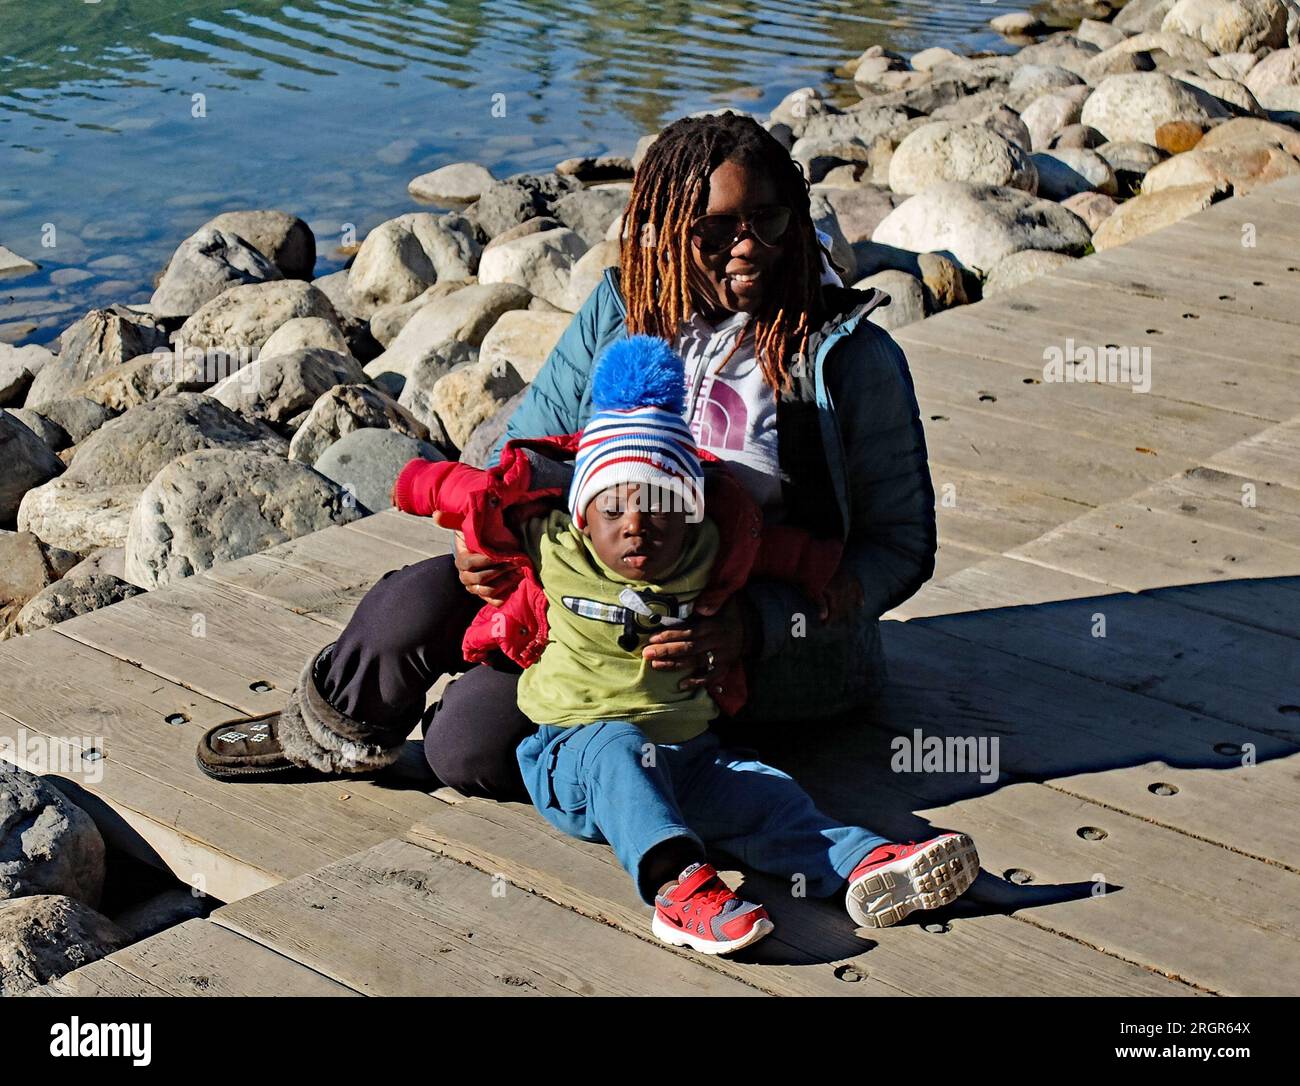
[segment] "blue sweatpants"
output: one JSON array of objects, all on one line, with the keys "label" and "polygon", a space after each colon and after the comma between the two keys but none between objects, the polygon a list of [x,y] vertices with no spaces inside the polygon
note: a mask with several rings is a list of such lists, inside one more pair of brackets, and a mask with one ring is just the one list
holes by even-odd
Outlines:
[{"label": "blue sweatpants", "polygon": [[788,774],[745,756],[748,752],[724,749],[711,731],[681,744],[652,744],[638,727],[620,720],[567,727],[543,726],[519,744],[516,753],[527,790],[540,813],[560,831],[588,841],[609,843],[647,904],[653,904],[654,889],[642,887],[641,863],[652,847],[671,838],[691,838],[703,848],[719,849],[756,871],[787,877],[803,874],[809,896],[826,897],[841,889],[857,862],[887,839],[860,827],[846,826],[819,812],[806,792]]}]

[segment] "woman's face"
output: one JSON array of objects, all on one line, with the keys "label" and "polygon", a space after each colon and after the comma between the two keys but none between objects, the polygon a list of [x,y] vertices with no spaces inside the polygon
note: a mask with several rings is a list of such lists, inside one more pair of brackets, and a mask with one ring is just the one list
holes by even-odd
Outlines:
[{"label": "woman's face", "polygon": [[[757,312],[761,307],[765,292],[770,289],[775,266],[784,253],[784,238],[771,247],[763,244],[747,231],[734,245],[712,254],[702,251],[692,243],[693,284],[700,293],[705,310],[720,309],[732,312]],[[779,204],[779,198],[775,185],[766,173],[730,161],[722,163],[710,176],[707,214],[736,215],[744,216],[758,209]]]}]

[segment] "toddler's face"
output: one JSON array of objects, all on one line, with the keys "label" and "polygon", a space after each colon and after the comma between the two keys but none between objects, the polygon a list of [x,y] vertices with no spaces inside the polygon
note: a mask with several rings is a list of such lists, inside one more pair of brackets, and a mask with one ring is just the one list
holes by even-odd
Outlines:
[{"label": "toddler's face", "polygon": [[606,566],[631,580],[655,581],[676,563],[682,551],[687,527],[686,513],[673,494],[663,488],[635,482],[608,487],[592,498],[584,512],[585,524],[584,531],[597,555]]}]

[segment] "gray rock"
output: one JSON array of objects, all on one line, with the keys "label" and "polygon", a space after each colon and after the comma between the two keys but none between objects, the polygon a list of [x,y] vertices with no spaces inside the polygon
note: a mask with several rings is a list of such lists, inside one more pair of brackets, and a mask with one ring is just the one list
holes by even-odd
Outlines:
[{"label": "gray rock", "polygon": [[924,319],[924,288],[920,280],[905,272],[897,270],[886,270],[863,279],[853,285],[857,290],[879,289],[890,295],[889,303],[872,311],[868,316],[869,321],[887,329],[893,329]]},{"label": "gray rock", "polygon": [[100,547],[95,549],[86,557],[67,570],[63,576],[68,580],[100,574],[105,574],[125,581],[125,556],[123,547]]},{"label": "gray rock", "polygon": [[1055,134],[1080,120],[1085,102],[1090,96],[1090,87],[1077,88],[1066,88],[1044,93],[1033,99],[1021,112],[1021,119],[1030,134],[1032,150],[1037,151],[1048,149]]},{"label": "gray rock", "polygon": [[331,525],[350,522],[363,514],[352,495],[303,464],[258,452],[230,449],[207,449],[185,455],[168,463],[145,488],[131,516],[126,542],[126,572],[131,582],[151,588],[210,568],[213,564],[250,554]]},{"label": "gray rock", "polygon": [[1085,18],[1079,23],[1074,32],[1074,36],[1082,41],[1096,46],[1103,51],[1120,42],[1129,36],[1127,32],[1113,24],[1093,19]]},{"label": "gray rock", "polygon": [[1019,63],[1058,67],[1066,69],[1082,76],[1087,62],[1101,51],[1095,45],[1068,34],[1054,37],[1021,49],[1016,58]]},{"label": "gray rock", "polygon": [[283,426],[294,416],[309,409],[324,392],[339,384],[365,384],[369,380],[361,366],[350,356],[316,348],[307,348],[272,357],[259,357],[257,361],[233,373],[209,390],[212,398],[248,419],[262,420],[274,426]]},{"label": "gray rock", "polygon": [[0,475],[0,524],[13,523],[25,494],[63,472],[65,466],[43,440],[6,411],[0,411],[0,462],[5,466]]},{"label": "gray rock", "polygon": [[46,420],[55,425],[67,435],[69,445],[76,445],[85,440],[117,415],[115,411],[84,396],[72,396],[43,404],[38,411]]},{"label": "gray rock", "polygon": [[472,466],[484,468],[491,466],[488,462],[490,452],[505,432],[510,417],[522,401],[528,390],[524,387],[508,399],[487,419],[474,428],[471,436],[461,450],[460,461]]},{"label": "gray rock", "polygon": [[312,231],[303,220],[286,212],[268,209],[223,212],[212,219],[204,226],[238,235],[245,240],[276,266],[287,279],[311,280],[316,258],[316,243]]},{"label": "gray rock", "polygon": [[1096,148],[1096,153],[1109,164],[1114,172],[1121,192],[1130,192],[1137,188],[1148,171],[1169,156],[1166,152],[1144,141],[1110,141]]},{"label": "gray rock", "polygon": [[882,185],[862,184],[849,188],[813,187],[815,191],[830,205],[834,212],[844,238],[852,245],[869,239],[877,226],[892,210],[902,202],[903,197]]},{"label": "gray rock", "polygon": [[415,298],[400,304],[381,307],[372,314],[370,320],[371,333],[378,342],[385,347],[389,346],[412,316],[428,303],[475,283],[476,279],[437,282]]},{"label": "gray rock", "polygon": [[146,483],[174,458],[201,449],[226,448],[246,449],[283,456],[287,450],[285,441],[259,422],[249,421],[212,397],[201,393],[185,393],[137,406],[108,423],[81,444],[68,468],[67,478],[93,486],[109,486]]},{"label": "gray rock", "polygon": [[1210,183],[1222,188],[1230,187],[1235,195],[1245,195],[1257,187],[1300,174],[1300,161],[1279,147],[1265,144],[1230,143],[1206,148],[1199,145],[1191,150],[1174,156],[1153,168],[1144,178],[1141,187],[1145,195],[1173,187]]},{"label": "gray rock", "polygon": [[1095,191],[1114,196],[1118,191],[1114,173],[1105,160],[1093,151],[1079,148],[1062,148],[1033,155],[1033,160],[1039,175],[1039,194],[1045,198],[1060,201],[1082,192]]},{"label": "gray rock", "polygon": [[234,368],[235,364],[224,353],[187,350],[180,354],[160,349],[115,366],[75,388],[76,396],[100,404],[113,415],[149,401],[183,392],[202,391]]},{"label": "gray rock", "polygon": [[523,237],[549,230],[560,229],[564,225],[556,218],[549,216],[535,216],[492,237],[483,248],[484,253],[499,246]]},{"label": "gray rock", "polygon": [[526,308],[532,296],[527,289],[513,283],[479,283],[431,301],[410,317],[386,351],[367,365],[364,370],[373,378],[388,371],[409,379],[423,359],[447,356],[447,343],[452,340],[476,349],[501,314],[509,310]]},{"label": "gray rock", "polygon": [[451,212],[436,215],[428,212],[416,212],[399,216],[395,221],[409,228],[420,242],[434,269],[436,280],[455,280],[468,278],[476,274],[482,249],[472,222],[462,214]]},{"label": "gray rock", "polygon": [[0,628],[7,626],[30,599],[76,567],[77,555],[48,545],[29,532],[13,532],[0,529]]},{"label": "gray rock", "polygon": [[527,310],[515,310],[503,313],[482,341],[479,357],[485,362],[511,366],[527,384],[534,379],[562,334],[567,330],[573,319],[567,312],[546,313]]},{"label": "gray rock", "polygon": [[892,156],[889,171],[890,188],[897,194],[912,195],[937,182],[951,181],[1013,187],[1033,193],[1036,189],[1037,177],[1033,164],[1022,149],[1004,139],[987,127],[940,121],[919,128],[904,139]]},{"label": "gray rock", "polygon": [[1287,7],[1278,0],[1234,0],[1230,4],[1218,0],[1177,0],[1161,23],[1161,31],[1180,33],[1199,40],[1216,54],[1251,51],[1264,47],[1276,49],[1287,45]]},{"label": "gray rock", "polygon": [[488,185],[478,199],[466,212],[467,218],[489,238],[535,216],[554,214],[556,203],[560,197],[582,189],[581,184],[574,177],[552,173],[548,174],[520,174]]},{"label": "gray rock", "polygon": [[1029,152],[1032,147],[1032,135],[1017,111],[1004,104],[990,111],[981,121],[984,125],[1024,151]]},{"label": "gray rock", "polygon": [[1300,85],[1300,45],[1271,52],[1249,70],[1244,79],[1245,86],[1260,99],[1275,89]]},{"label": "gray rock", "polygon": [[60,452],[73,444],[72,439],[63,428],[36,411],[23,408],[7,408],[9,415],[23,424],[45,443],[54,452]]},{"label": "gray rock", "polygon": [[1155,131],[1161,124],[1171,121],[1187,121],[1204,126],[1217,119],[1229,117],[1229,111],[1216,99],[1199,88],[1180,82],[1161,72],[1109,76],[1102,82],[1084,104],[1081,115],[1082,122],[1102,132],[1110,142],[1135,140],[1155,144]]},{"label": "gray rock", "polygon": [[581,236],[573,230],[563,228],[533,234],[484,250],[477,275],[481,285],[513,284],[560,307],[566,304],[571,268],[588,247]]},{"label": "gray rock", "polygon": [[67,896],[91,906],[99,905],[105,873],[105,847],[94,820],[43,777],[0,759],[0,900],[50,894]]},{"label": "gray rock", "polygon": [[989,269],[1006,256],[1023,249],[1043,249],[1082,255],[1091,241],[1087,225],[1074,214],[1049,201],[1036,198],[1016,189],[952,182],[932,186],[903,203],[882,222],[873,235],[873,242],[916,252],[946,252],[970,270]]},{"label": "gray rock", "polygon": [[308,348],[318,348],[341,354],[349,354],[349,346],[337,324],[319,317],[305,317],[292,319],[283,324],[266,340],[261,349],[261,355],[269,358]]},{"label": "gray rock", "polygon": [[45,895],[17,899],[0,904],[0,996],[20,995],[114,952],[129,942],[126,933],[93,909],[69,897]]},{"label": "gray rock", "polygon": [[1261,118],[1265,117],[1265,111],[1252,93],[1241,82],[1234,80],[1200,75],[1190,71],[1182,71],[1176,75],[1180,81],[1199,88],[1214,98],[1231,113]]},{"label": "gray rock", "polygon": [[451,164],[413,178],[408,184],[408,192],[416,198],[439,203],[466,203],[479,199],[494,180],[490,171],[478,163],[463,162]]},{"label": "gray rock", "polygon": [[420,458],[437,461],[446,459],[442,452],[428,442],[389,429],[361,428],[349,432],[329,446],[314,463],[315,470],[353,494],[358,502],[373,513],[391,507],[391,492],[399,472],[411,459]]},{"label": "gray rock", "polygon": [[1085,82],[1080,75],[1065,68],[1053,65],[1024,64],[1014,74],[1009,84],[1009,91],[1020,92],[1036,90],[1040,91],[1075,85]]},{"label": "gray rock", "polygon": [[18,347],[0,341],[0,406],[21,403],[36,376],[46,364],[57,358],[49,349],[34,344]]},{"label": "gray rock", "polygon": [[119,912],[112,917],[113,922],[126,933],[131,942],[137,942],[192,919],[206,918],[217,904],[210,896],[197,894],[189,889],[173,888],[162,892]]},{"label": "gray rock", "polygon": [[32,532],[50,544],[80,554],[102,547],[115,547],[124,545],[130,515],[144,487],[140,482],[107,486],[90,484],[63,476],[27,492],[19,508],[17,522],[18,530]]},{"label": "gray rock", "polygon": [[504,402],[525,386],[523,380],[511,366],[485,362],[481,360],[460,365],[438,379],[430,395],[431,405],[455,446],[462,447],[477,426],[495,413]]},{"label": "gray rock", "polygon": [[1106,142],[1105,137],[1097,130],[1081,124],[1071,124],[1060,130],[1052,139],[1049,146],[1049,150],[1073,148],[1092,150]]},{"label": "gray rock", "polygon": [[618,188],[590,188],[579,192],[570,193],[559,198],[554,204],[554,215],[559,221],[579,235],[587,248],[603,240],[610,223],[622,214],[628,202],[629,192]]},{"label": "gray rock", "polygon": [[150,319],[132,312],[121,306],[91,311],[63,332],[60,338],[61,350],[56,359],[49,360],[34,378],[23,406],[39,410],[43,404],[69,396],[83,383],[115,366],[166,345],[165,333]]},{"label": "gray rock", "polygon": [[801,137],[811,139],[856,140],[868,147],[876,138],[907,122],[913,115],[901,106],[881,106],[874,100],[868,100],[859,107],[844,113],[823,113],[812,116],[806,122]]},{"label": "gray rock", "polygon": [[1130,0],[1113,19],[1112,25],[1116,28],[1132,34],[1159,30],[1165,17],[1174,5],[1175,0]]},{"label": "gray rock", "polygon": [[1212,183],[1167,188],[1159,192],[1139,195],[1123,203],[1101,225],[1094,234],[1093,243],[1097,251],[1111,248],[1170,225],[1211,205],[1217,197],[1224,193],[1224,189]]},{"label": "gray rock", "polygon": [[834,207],[826,197],[824,190],[810,193],[810,213],[815,229],[829,236],[831,240],[830,249],[832,261],[845,271],[846,282],[856,278],[856,254],[841,230]]},{"label": "gray rock", "polygon": [[[559,310],[570,313],[576,313],[601,281],[607,267],[618,265],[620,258],[620,243],[616,240],[604,240],[598,242],[586,251],[574,264],[570,271],[568,290],[565,303]],[[530,303],[530,309],[540,300],[535,298]]]},{"label": "gray rock", "polygon": [[290,443],[289,458],[306,463],[314,463],[328,447],[347,434],[362,428],[387,428],[422,441],[428,441],[430,430],[408,410],[388,396],[369,385],[351,384],[337,386],[322,394],[312,406],[306,418],[296,431]]},{"label": "gray rock", "polygon": [[349,293],[359,313],[367,317],[380,307],[400,304],[418,296],[436,280],[433,264],[413,230],[395,219],[380,224],[367,234],[349,270]]},{"label": "gray rock", "polygon": [[256,355],[273,332],[290,320],[301,317],[320,317],[337,325],[338,319],[327,297],[312,284],[292,279],[256,284],[232,286],[204,305],[186,320],[175,338],[187,347],[216,348],[245,358]]},{"label": "gray rock", "polygon": [[150,310],[158,317],[188,316],[231,285],[271,281],[284,278],[278,268],[238,235],[204,227],[185,240],[174,252],[149,303]]},{"label": "gray rock", "polygon": [[115,603],[141,593],[141,589],[115,576],[101,573],[95,573],[72,579],[64,578],[48,586],[26,603],[14,621],[10,632],[14,635],[24,635],[56,624],[71,618]]},{"label": "gray rock", "polygon": [[1239,81],[1244,83],[1246,76],[1262,58],[1251,52],[1230,53],[1212,57],[1205,62],[1210,71],[1221,78]]},{"label": "gray rock", "polygon": [[479,360],[480,350],[462,341],[448,340],[430,350],[414,363],[409,377],[403,377],[398,396],[398,403],[409,411],[428,428],[432,439],[438,445],[449,448],[454,447],[434,406],[433,392],[438,380],[458,366]]},{"label": "gray rock", "polygon": [[1031,250],[1021,250],[1003,259],[993,266],[983,284],[983,296],[988,297],[1013,289],[1040,276],[1047,274],[1065,264],[1072,262],[1075,258],[1062,253]]},{"label": "gray rock", "polygon": [[1100,226],[1119,206],[1117,200],[1101,193],[1088,191],[1077,194],[1061,201],[1062,206],[1073,212],[1083,220],[1094,234]]}]

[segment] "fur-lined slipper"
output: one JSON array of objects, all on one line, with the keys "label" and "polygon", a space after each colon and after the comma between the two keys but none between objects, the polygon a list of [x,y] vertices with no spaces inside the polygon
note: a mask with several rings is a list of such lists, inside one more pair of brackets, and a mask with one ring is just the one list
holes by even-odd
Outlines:
[{"label": "fur-lined slipper", "polygon": [[266,717],[238,720],[221,724],[207,731],[201,739],[196,752],[196,765],[206,776],[223,781],[269,781],[319,778],[320,774],[296,765],[284,755],[278,736],[279,712]]}]

